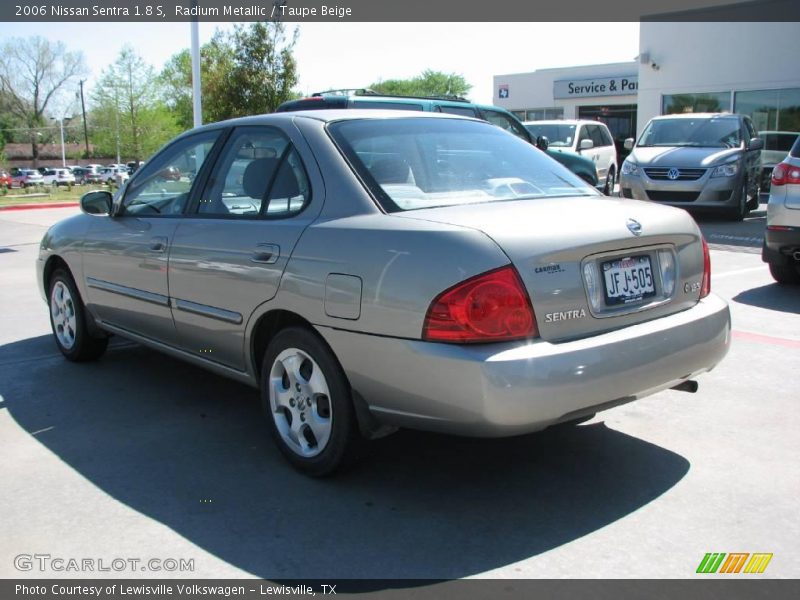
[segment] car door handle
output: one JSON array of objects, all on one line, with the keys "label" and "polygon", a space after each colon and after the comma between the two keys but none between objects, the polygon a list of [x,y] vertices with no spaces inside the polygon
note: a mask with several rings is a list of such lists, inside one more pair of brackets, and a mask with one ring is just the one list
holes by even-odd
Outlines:
[{"label": "car door handle", "polygon": [[276,263],[280,255],[280,251],[279,246],[274,244],[263,243],[257,245],[255,250],[252,254],[250,260],[255,263],[268,264],[272,264]]},{"label": "car door handle", "polygon": [[151,239],[149,247],[150,250],[156,252],[164,252],[167,246],[167,237],[158,236]]}]

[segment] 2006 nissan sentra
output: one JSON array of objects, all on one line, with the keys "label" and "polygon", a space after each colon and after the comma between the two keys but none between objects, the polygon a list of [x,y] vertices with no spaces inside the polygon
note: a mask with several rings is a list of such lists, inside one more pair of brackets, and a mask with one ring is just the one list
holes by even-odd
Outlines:
[{"label": "2006 nissan sentra", "polygon": [[329,473],[350,460],[368,439],[405,427],[477,436],[510,436],[581,418],[667,388],[693,389],[695,375],[712,369],[729,348],[730,320],[727,304],[711,292],[709,250],[692,218],[682,210],[631,200],[606,198],[533,146],[488,123],[454,116],[391,111],[327,110],[243,118],[191,130],[164,147],[115,195],[94,191],[81,198],[83,213],[52,226],[41,243],[37,278],[49,306],[55,341],[68,360],[96,359],[104,352],[109,334],[118,334],[257,387],[278,447],[295,467],[314,476]]}]

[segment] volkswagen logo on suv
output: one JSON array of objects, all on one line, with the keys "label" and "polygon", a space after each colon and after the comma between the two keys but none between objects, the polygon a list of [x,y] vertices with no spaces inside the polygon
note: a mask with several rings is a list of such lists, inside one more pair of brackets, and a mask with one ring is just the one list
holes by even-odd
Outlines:
[{"label": "volkswagen logo on suv", "polygon": [[667,173],[667,177],[671,180],[675,180],[678,179],[680,175],[680,171],[676,168],[672,168],[671,167]]}]

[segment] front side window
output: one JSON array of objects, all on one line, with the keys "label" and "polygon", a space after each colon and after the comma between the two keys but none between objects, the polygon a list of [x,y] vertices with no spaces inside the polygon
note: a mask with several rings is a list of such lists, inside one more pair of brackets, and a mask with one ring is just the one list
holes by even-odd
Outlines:
[{"label": "front side window", "polygon": [[739,120],[734,117],[714,117],[710,118],[687,118],[657,119],[652,121],[647,125],[636,146],[708,147],[731,148],[738,147],[741,143],[741,131]]},{"label": "front side window", "polygon": [[330,134],[386,212],[519,199],[532,200],[543,198],[574,196],[597,196],[598,192],[570,171],[530,145],[485,123],[451,119],[362,119],[336,122],[329,125]]},{"label": "front side window", "polygon": [[264,214],[270,217],[288,216],[299,212],[307,203],[310,197],[308,180],[299,157],[287,138],[280,130],[270,127],[242,127],[237,129],[226,144],[214,173],[203,193],[197,208],[198,214],[220,217],[257,217]]},{"label": "front side window", "polygon": [[485,118],[488,122],[501,128],[509,132],[526,141],[528,141],[529,137],[527,131],[521,123],[509,115],[501,112],[489,109],[483,109]]},{"label": "front side window", "polygon": [[[173,215],[181,214],[188,200],[192,184],[220,134],[219,129],[192,135],[173,144],[154,157],[139,170],[128,186],[123,201],[123,214],[146,216]],[[103,177],[115,177],[114,169],[105,169],[102,173]]]}]

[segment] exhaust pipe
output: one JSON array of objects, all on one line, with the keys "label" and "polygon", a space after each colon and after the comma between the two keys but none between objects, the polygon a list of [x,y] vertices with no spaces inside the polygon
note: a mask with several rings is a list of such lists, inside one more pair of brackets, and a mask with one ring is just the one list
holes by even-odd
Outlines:
[{"label": "exhaust pipe", "polygon": [[698,391],[699,385],[697,381],[693,380],[687,380],[671,388],[672,389],[677,391],[681,391],[691,393],[695,393]]}]

